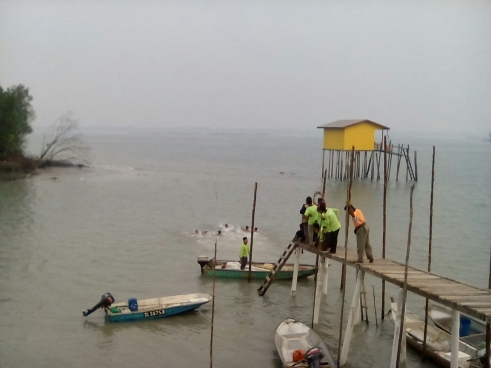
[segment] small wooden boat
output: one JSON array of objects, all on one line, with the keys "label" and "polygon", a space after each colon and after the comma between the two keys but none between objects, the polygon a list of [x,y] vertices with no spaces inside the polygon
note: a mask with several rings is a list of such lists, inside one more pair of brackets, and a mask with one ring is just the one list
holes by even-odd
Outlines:
[{"label": "small wooden boat", "polygon": [[[470,328],[464,333],[462,333],[462,328],[460,339],[466,343],[480,349],[484,348],[486,345],[486,325],[484,322],[469,316],[461,314],[461,328],[462,326],[462,318],[465,318],[468,324],[470,323]],[[452,321],[452,311],[448,308],[437,304],[431,303],[429,310],[429,318],[434,322],[436,326],[448,333],[451,333]]]},{"label": "small wooden boat", "polygon": [[307,362],[295,362],[293,356],[295,351],[305,351],[311,348],[316,347],[321,348],[324,355],[320,362],[322,367],[330,367],[332,368],[336,366],[327,346],[319,335],[315,331],[304,324],[291,318],[288,318],[279,324],[275,332],[274,338],[277,351],[284,367],[306,367],[308,366]]},{"label": "small wooden boat", "polygon": [[[208,260],[208,257],[198,256],[198,262],[201,267],[201,272],[208,276],[213,276],[213,267],[215,264],[215,276],[222,278],[248,278],[249,272],[249,265],[246,266],[245,270],[240,270],[240,264],[238,261],[224,260]],[[252,262],[251,267],[251,279],[263,279],[269,275],[274,266],[272,263],[256,262]],[[293,279],[294,264],[285,264],[280,271],[275,274],[275,279]],[[315,274],[315,266],[311,265],[301,264],[298,270],[298,278],[305,277]]]},{"label": "small wooden boat", "polygon": [[109,293],[103,295],[101,301],[91,309],[83,312],[85,317],[100,307],[105,310],[107,319],[112,322],[116,322],[145,319],[152,319],[168,317],[196,309],[202,305],[207,303],[212,299],[211,295],[194,293],[194,294],[180,295],[138,300],[133,298],[125,302],[113,303],[114,299]]},{"label": "small wooden boat", "polygon": [[[436,326],[428,325],[427,327],[426,350],[426,355],[442,367],[450,368],[451,354],[451,335]],[[418,316],[405,312],[406,343],[413,348],[421,353],[423,352],[424,330],[424,321],[420,320]],[[471,366],[469,360],[471,361],[474,367],[480,367],[481,365],[478,359],[478,349],[460,340],[459,345],[459,367],[463,368],[467,368]],[[396,315],[398,306],[391,297],[391,314],[394,321],[396,320]]]}]

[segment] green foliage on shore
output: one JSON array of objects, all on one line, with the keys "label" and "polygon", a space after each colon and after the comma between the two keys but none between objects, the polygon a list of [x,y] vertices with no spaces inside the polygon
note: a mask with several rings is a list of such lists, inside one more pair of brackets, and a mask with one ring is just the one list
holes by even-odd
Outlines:
[{"label": "green foliage on shore", "polygon": [[29,89],[21,85],[3,89],[0,85],[0,160],[5,160],[23,155],[23,151],[26,135],[32,132],[30,124],[34,118],[34,111],[31,105],[32,97],[29,93]]}]

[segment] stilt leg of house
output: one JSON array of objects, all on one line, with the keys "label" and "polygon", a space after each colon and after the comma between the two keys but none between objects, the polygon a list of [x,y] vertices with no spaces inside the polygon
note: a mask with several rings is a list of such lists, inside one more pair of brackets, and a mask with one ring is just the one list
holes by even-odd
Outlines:
[{"label": "stilt leg of house", "polygon": [[298,274],[300,259],[301,249],[298,247],[296,247],[295,252],[296,256],[294,262],[294,271],[292,281],[291,295],[295,295],[296,293],[297,284]]},{"label": "stilt leg of house", "polygon": [[361,286],[364,281],[364,271],[359,271],[350,310],[348,322],[344,338],[340,359],[340,366],[342,366],[346,363],[354,326],[355,325],[354,321],[357,315],[359,319],[359,302],[360,296]]},{"label": "stilt leg of house", "polygon": [[[397,357],[398,349],[399,335],[402,328],[404,332],[404,321],[401,320],[402,307],[403,303],[403,289],[400,289],[399,295],[397,303],[397,309],[394,331],[393,346],[392,351],[390,368],[396,368]],[[405,361],[406,344],[405,337],[405,333],[403,333],[403,339],[401,343],[401,347],[400,362]]]},{"label": "stilt leg of house", "polygon": [[324,276],[323,280],[322,281],[322,293],[323,295],[327,295],[328,279],[328,269],[329,265],[327,259],[323,257],[322,260],[323,260],[324,272],[323,276]]},{"label": "stilt leg of house", "polygon": [[452,310],[452,318],[451,341],[451,363],[450,368],[458,368],[459,343],[460,316],[460,312],[456,310]]},{"label": "stilt leg of house", "polygon": [[314,301],[314,310],[313,323],[318,323],[319,319],[320,306],[322,297],[322,292],[325,270],[323,266],[323,262],[325,262],[325,258],[323,256],[321,259],[321,264],[318,270],[317,281],[317,282]]}]

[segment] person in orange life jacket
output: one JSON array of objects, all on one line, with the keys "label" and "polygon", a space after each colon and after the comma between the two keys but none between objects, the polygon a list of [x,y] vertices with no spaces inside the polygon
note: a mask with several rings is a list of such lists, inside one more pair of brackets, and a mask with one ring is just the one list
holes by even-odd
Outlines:
[{"label": "person in orange life jacket", "polygon": [[357,209],[349,203],[344,207],[345,211],[347,209],[350,216],[352,217],[353,223],[355,227],[354,231],[356,235],[357,243],[357,248],[358,258],[357,263],[364,263],[364,252],[371,263],[374,261],[372,252],[372,248],[370,244],[369,237],[369,229],[367,225],[363,214],[361,210]]}]

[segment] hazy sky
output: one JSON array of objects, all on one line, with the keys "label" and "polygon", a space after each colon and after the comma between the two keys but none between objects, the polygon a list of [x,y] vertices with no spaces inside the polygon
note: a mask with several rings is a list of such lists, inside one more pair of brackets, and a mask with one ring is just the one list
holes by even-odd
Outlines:
[{"label": "hazy sky", "polygon": [[491,1],[390,0],[258,1],[123,1],[42,1],[0,0],[0,84],[3,88],[21,83],[30,88],[37,117],[34,126],[49,124],[67,110],[73,110],[81,125],[232,127],[307,129],[339,119],[368,118],[397,130],[431,131],[446,130],[488,134],[491,129]]}]

